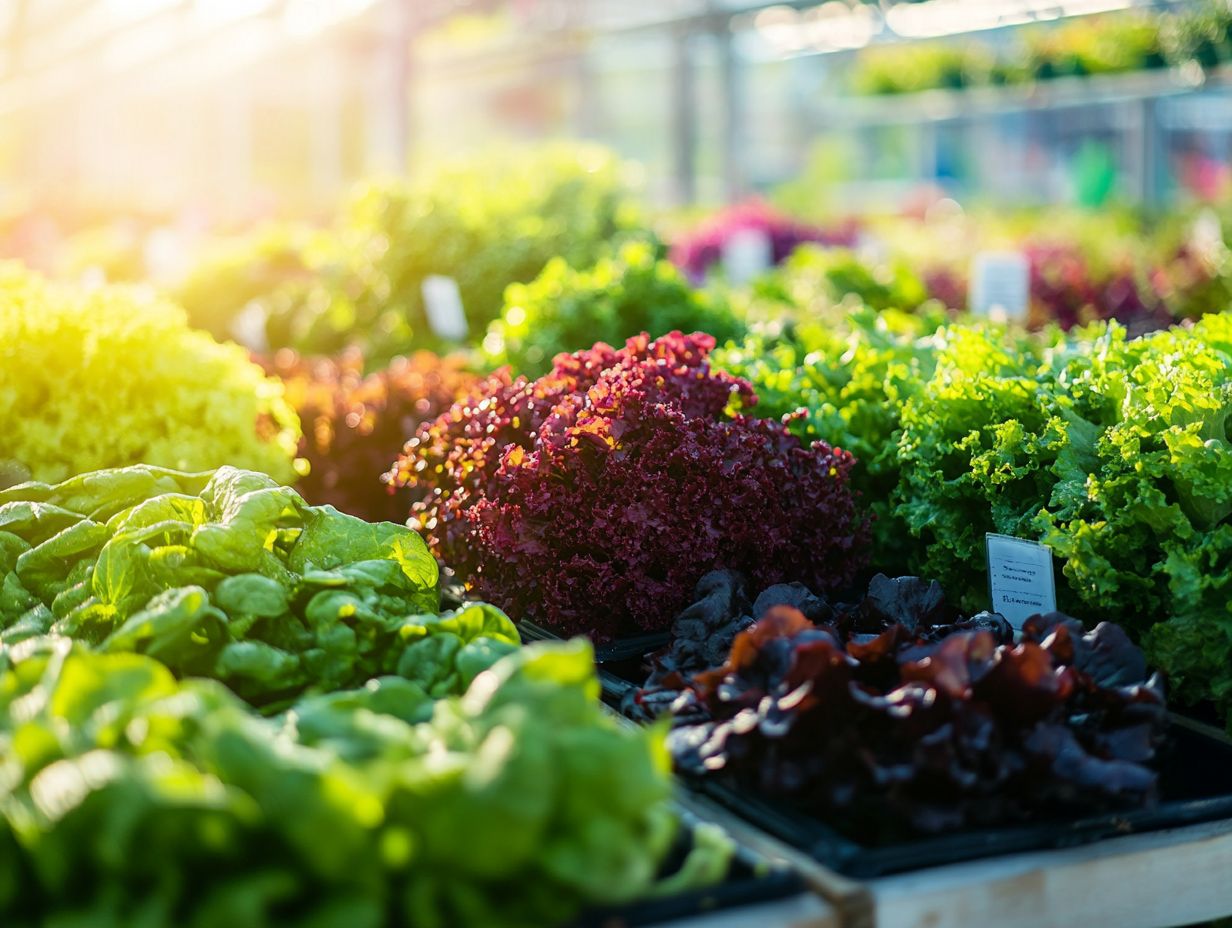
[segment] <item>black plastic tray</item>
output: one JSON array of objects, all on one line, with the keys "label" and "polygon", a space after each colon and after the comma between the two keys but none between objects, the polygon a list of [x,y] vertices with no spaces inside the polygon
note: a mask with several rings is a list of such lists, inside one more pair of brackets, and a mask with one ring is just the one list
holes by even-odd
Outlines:
[{"label": "black plastic tray", "polygon": [[[805,852],[832,870],[856,878],[868,878],[1006,854],[1075,846],[1117,836],[1232,818],[1232,740],[1221,729],[1172,713],[1167,745],[1161,755],[1160,802],[1154,807],[1001,828],[973,829],[882,845],[863,843],[784,802],[760,798],[713,779],[682,778],[687,787],[711,798],[778,839]],[[596,654],[604,701],[619,710],[625,692],[639,687],[645,672],[641,660],[660,644],[637,653],[633,640]],[[526,638],[557,638],[553,632],[524,623]]]},{"label": "black plastic tray", "polygon": [[1152,808],[1103,813],[1086,817],[996,828],[967,830],[878,846],[863,843],[784,803],[762,799],[716,781],[686,780],[688,785],[788,844],[804,851],[827,867],[852,878],[867,878],[1008,854],[1071,847],[1119,836],[1232,818],[1232,739],[1173,715],[1160,778],[1161,801]]},{"label": "black plastic tray", "polygon": [[[719,911],[727,911],[750,905],[771,902],[799,895],[806,890],[803,880],[793,871],[782,865],[769,862],[738,845],[726,880],[712,887],[615,907],[596,908],[584,912],[569,928],[640,928]],[[691,833],[698,820],[689,813],[681,812],[687,835]]]}]

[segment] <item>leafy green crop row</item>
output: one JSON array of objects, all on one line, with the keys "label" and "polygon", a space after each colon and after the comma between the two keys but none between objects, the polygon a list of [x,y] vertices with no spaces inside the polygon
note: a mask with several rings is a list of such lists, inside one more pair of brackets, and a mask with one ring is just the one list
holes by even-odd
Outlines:
[{"label": "leafy green crop row", "polygon": [[218,678],[255,706],[273,708],[305,693],[357,686],[376,676],[397,672],[435,696],[460,691],[478,671],[519,642],[511,622],[489,606],[475,606],[439,617],[438,568],[420,537],[401,525],[367,523],[327,507],[309,507],[295,492],[262,475],[226,467],[212,474],[187,475],[140,466],[84,475],[58,485],[26,484],[0,493],[0,640],[11,643],[50,632],[90,642],[103,652],[137,651],[155,657],[179,674]]},{"label": "leafy green crop row", "polygon": [[217,244],[177,291],[194,322],[221,336],[232,336],[236,318],[254,304],[264,316],[264,336],[270,348],[291,347],[304,354],[334,354],[350,344],[362,348],[368,361],[376,365],[412,350],[442,345],[429,324],[421,288],[426,277],[439,274],[456,280],[474,341],[481,339],[488,324],[500,313],[505,288],[511,283],[531,281],[554,257],[573,267],[588,267],[619,240],[648,236],[629,191],[622,163],[600,147],[555,144],[534,150],[476,158],[433,171],[414,182],[400,180],[370,184],[357,193],[328,227],[316,230],[292,226],[274,226],[237,241]]},{"label": "leafy green crop row", "polygon": [[[141,655],[96,653],[66,641],[38,638],[0,651],[0,902],[0,919],[6,926],[89,925],[93,928],[208,928],[302,925],[317,928],[455,927],[530,928],[564,923],[586,904],[623,902],[651,893],[675,830],[662,732],[623,729],[600,709],[590,647],[584,643],[533,646],[507,657],[459,696],[426,705],[427,720],[415,722],[424,695],[399,677],[375,680],[362,690],[312,697],[276,719],[259,718],[217,682],[178,681],[159,662]],[[722,853],[705,847],[700,874],[722,864]]]},{"label": "leafy green crop row", "polygon": [[939,88],[953,89],[985,85],[1006,85],[1053,78],[1119,73],[1196,63],[1209,68],[1232,59],[1232,14],[1223,0],[1209,0],[1196,8],[1151,12],[1122,12],[1101,17],[1078,19],[1062,25],[1025,29],[1013,37],[1017,40],[1000,54],[984,42],[933,42],[866,50],[859,56],[851,76],[851,88],[858,94],[899,94]]},{"label": "leafy green crop row", "polygon": [[601,341],[617,347],[642,331],[655,338],[673,331],[704,331],[720,342],[743,334],[744,326],[721,294],[694,289],[673,265],[660,259],[654,246],[646,242],[629,242],[587,269],[575,270],[562,258],[553,259],[531,283],[509,286],[500,318],[493,322],[483,343],[485,360],[494,367],[509,363],[516,372],[535,377],[546,372],[557,354],[581,350]]},{"label": "leafy green crop row", "polygon": [[591,648],[584,641],[521,648],[515,627],[498,609],[478,603],[439,615],[438,567],[418,535],[401,525],[369,523],[305,501],[264,475],[228,468],[200,475],[138,466],[77,476],[58,485],[28,483],[0,492],[0,923],[21,927],[50,924],[156,928],[298,925],[315,927],[556,926],[589,905],[613,904],[720,878],[726,870],[726,843],[702,839],[679,873],[659,873],[677,833],[662,731],[622,729],[601,710]]}]

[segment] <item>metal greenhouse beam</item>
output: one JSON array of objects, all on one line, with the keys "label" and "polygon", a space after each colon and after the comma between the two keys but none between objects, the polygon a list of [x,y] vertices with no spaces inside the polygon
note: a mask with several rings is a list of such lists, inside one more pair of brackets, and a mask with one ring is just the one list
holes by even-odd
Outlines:
[{"label": "metal greenhouse beam", "polygon": [[674,193],[677,202],[683,205],[693,203],[696,198],[697,112],[695,69],[692,55],[690,30],[677,27],[673,37],[672,106],[672,142]]}]

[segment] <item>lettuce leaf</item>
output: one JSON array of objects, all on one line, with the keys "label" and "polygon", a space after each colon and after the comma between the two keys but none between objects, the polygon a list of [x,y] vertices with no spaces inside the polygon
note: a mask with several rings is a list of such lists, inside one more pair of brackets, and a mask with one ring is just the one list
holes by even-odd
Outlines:
[{"label": "lettuce leaf", "polygon": [[[567,923],[585,906],[617,903],[652,894],[677,829],[662,731],[622,726],[599,705],[592,650],[585,642],[536,644],[506,656],[472,682],[464,696],[443,699],[419,719],[407,718],[407,705],[432,702],[414,683],[396,678],[377,679],[361,689],[308,697],[277,718],[261,717],[215,681],[180,680],[150,657],[131,653],[102,654],[63,639],[43,638],[0,650],[0,753],[6,760],[0,784],[0,923],[21,925],[30,912],[59,924],[208,928],[228,920],[253,928],[412,925],[422,928],[537,928]],[[713,882],[725,873],[728,847],[709,839],[669,888]]]},{"label": "lettuce leaf", "polygon": [[486,667],[520,642],[510,620],[492,606],[474,605],[439,616],[438,566],[419,535],[400,525],[368,523],[328,507],[309,507],[295,492],[260,474],[226,467],[207,475],[184,475],[156,468],[134,467],[76,477],[60,485],[28,484],[0,492],[0,639],[11,642],[50,632],[91,643],[105,653],[135,652],[152,655],[178,675],[216,678],[254,705],[273,712],[307,692],[333,692],[390,674],[403,674],[436,698],[463,690]]}]

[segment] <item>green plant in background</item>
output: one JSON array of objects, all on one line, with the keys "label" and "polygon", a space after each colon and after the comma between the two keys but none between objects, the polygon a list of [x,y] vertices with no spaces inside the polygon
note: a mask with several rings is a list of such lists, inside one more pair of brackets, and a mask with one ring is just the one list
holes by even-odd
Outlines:
[{"label": "green plant in background", "polygon": [[1187,15],[1170,18],[1162,24],[1162,34],[1165,50],[1169,60],[1175,63],[1194,62],[1205,68],[1212,68],[1232,60],[1232,8],[1223,0],[1209,0]]},{"label": "green plant in background", "polygon": [[854,93],[862,95],[893,95],[940,88],[957,89],[989,83],[996,62],[992,54],[985,46],[968,43],[961,45],[939,42],[924,42],[915,44],[899,44],[867,49],[861,53],[851,77],[851,86]]},{"label": "green plant in background", "polygon": [[[173,290],[173,298],[186,309],[191,324],[221,339],[236,339],[236,319],[253,306],[265,317],[291,318],[300,315],[329,315],[331,305],[355,299],[362,292],[363,282],[358,261],[347,251],[339,237],[331,231],[293,223],[270,224],[243,235],[211,242],[187,275]],[[254,331],[261,335],[262,318],[258,318]],[[290,332],[280,334],[279,342],[292,338]]]},{"label": "green plant in background", "polygon": [[1177,9],[1154,12],[1125,11],[1104,16],[1078,18],[1056,25],[1026,28],[1014,35],[1008,48],[998,53],[985,43],[926,42],[865,49],[860,55],[849,79],[852,92],[862,95],[902,94],[934,89],[955,89],[992,84],[1017,84],[1034,80],[1132,72],[1194,62],[1209,69],[1232,59],[1232,11],[1223,0],[1213,0],[1194,9]]},{"label": "green plant in background", "polygon": [[500,318],[493,322],[483,343],[484,359],[493,366],[510,364],[516,372],[535,377],[547,371],[555,354],[587,348],[600,341],[619,347],[630,337],[645,331],[655,338],[673,331],[704,331],[721,341],[741,335],[745,328],[721,294],[694,289],[674,266],[661,258],[660,249],[648,242],[629,242],[587,269],[574,269],[562,258],[553,259],[531,283],[509,286]]},{"label": "green plant in background", "polygon": [[274,226],[212,248],[176,292],[196,324],[222,337],[236,337],[236,319],[248,306],[257,308],[260,339],[269,350],[290,347],[305,355],[333,355],[350,346],[359,347],[374,368],[415,349],[447,347],[431,327],[421,289],[428,276],[451,277],[457,282],[473,341],[478,341],[501,309],[503,292],[510,283],[530,281],[556,256],[573,267],[588,267],[623,238],[650,238],[628,184],[626,167],[607,150],[594,146],[562,143],[525,150],[495,152],[428,171],[420,178],[369,183],[355,194],[332,223],[320,229],[291,225]]},{"label": "green plant in background", "polygon": [[622,164],[604,149],[563,144],[519,153],[504,152],[443,168],[417,181],[372,185],[352,202],[343,221],[347,236],[364,243],[371,260],[370,285],[355,303],[353,315],[321,316],[322,324],[309,330],[305,344],[296,339],[293,347],[312,352],[331,352],[361,332],[369,361],[381,361],[412,348],[438,345],[427,319],[422,293],[423,279],[436,274],[456,280],[472,335],[477,341],[500,312],[507,285],[531,280],[555,257],[574,267],[589,267],[620,237],[645,235],[624,179]]},{"label": "green plant in background", "polygon": [[41,638],[0,649],[0,745],[7,771],[0,788],[0,920],[13,928],[47,924],[195,928],[299,926],[306,928],[534,928],[567,924],[584,906],[624,902],[722,877],[731,848],[713,840],[700,843],[675,882],[658,873],[677,830],[662,730],[622,727],[601,708],[590,646],[584,642],[534,645],[504,658],[458,696],[429,705],[401,679],[381,678],[362,689],[312,697],[276,719],[260,718],[215,681],[178,680],[153,658],[134,654],[99,654],[67,641]]},{"label": "green plant in background", "polygon": [[833,307],[844,305],[850,307],[865,306],[874,310],[897,309],[909,312],[920,309],[929,303],[930,294],[925,282],[907,261],[900,258],[882,259],[866,258],[849,249],[805,245],[799,248],[777,269],[756,280],[752,285],[747,312],[752,321],[780,323],[796,319],[806,320]]},{"label": "green plant in background", "polygon": [[1125,12],[1112,16],[1078,19],[1053,27],[1024,30],[1016,47],[1024,73],[1029,77],[1042,79],[1127,72],[1162,67],[1166,64],[1162,30],[1165,23],[1187,14],[1157,14]]},{"label": "green plant in background", "polygon": [[53,482],[81,472],[139,462],[195,471],[231,463],[265,472],[284,482],[290,482],[300,426],[277,381],[267,378],[238,346],[217,344],[209,335],[190,329],[180,308],[132,290],[114,287],[87,291],[49,284],[12,266],[0,268],[0,460],[6,484],[30,477]]}]

